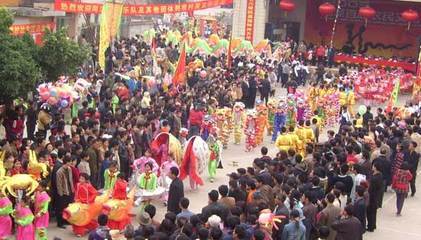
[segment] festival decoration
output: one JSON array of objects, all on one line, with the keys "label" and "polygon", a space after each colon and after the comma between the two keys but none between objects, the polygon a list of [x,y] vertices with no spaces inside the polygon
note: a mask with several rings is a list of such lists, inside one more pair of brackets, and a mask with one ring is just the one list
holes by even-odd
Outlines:
[{"label": "festival decoration", "polygon": [[116,36],[118,32],[120,26],[121,18],[123,10],[123,4],[122,0],[116,1],[117,0],[110,1],[112,0],[107,0],[103,6],[100,19],[100,34],[98,56],[98,62],[101,68],[105,70],[105,50],[109,47],[110,43]]},{"label": "festival decoration", "polygon": [[22,35],[26,33],[32,34],[35,33],[44,33],[45,29],[48,29],[52,31],[55,27],[55,23],[53,22],[49,23],[42,23],[22,24],[17,24],[10,26],[11,34],[14,35]]},{"label": "festival decoration", "polygon": [[245,40],[252,41],[253,41],[254,37],[254,28],[255,12],[255,8],[256,0],[247,0],[246,13],[245,33]]},{"label": "festival decoration", "polygon": [[34,150],[29,150],[29,154],[28,161],[29,159],[28,168],[28,174],[32,176],[35,180],[41,180],[41,178],[45,178],[49,175],[48,168],[48,164],[46,163],[42,163],[38,162],[36,154]]},{"label": "festival decoration", "polygon": [[[184,3],[162,4],[143,4],[137,5],[129,4],[125,4],[123,8],[123,15],[126,16],[156,15],[159,14],[172,14],[176,13],[194,11],[216,7],[233,3],[233,0],[201,0],[203,1]],[[103,4],[98,3],[93,3],[77,2],[57,0],[55,2],[55,10],[60,11],[71,13],[100,14],[102,13]]]},{"label": "festival decoration", "polygon": [[291,11],[295,10],[295,3],[291,0],[281,0],[279,4],[280,9],[283,11],[285,11],[285,15],[289,12],[293,12]]},{"label": "festival decoration", "polygon": [[376,11],[372,8],[370,6],[366,6],[364,7],[360,7],[358,12],[359,16],[363,17],[365,22],[365,26],[367,25],[368,19],[372,18],[376,15]]},{"label": "festival decoration", "polygon": [[410,27],[412,22],[417,21],[419,19],[419,15],[418,12],[411,9],[409,9],[401,13],[401,17],[406,21],[408,22],[408,26],[407,29],[409,32]]},{"label": "festival decoration", "polygon": [[333,15],[335,13],[336,9],[334,5],[328,2],[325,2],[319,6],[319,12],[325,19],[327,21],[328,16]]},{"label": "festival decoration", "polygon": [[186,79],[186,45],[184,42],[181,48],[181,52],[178,60],[177,67],[174,74],[172,81],[172,82],[175,86],[184,84]]}]

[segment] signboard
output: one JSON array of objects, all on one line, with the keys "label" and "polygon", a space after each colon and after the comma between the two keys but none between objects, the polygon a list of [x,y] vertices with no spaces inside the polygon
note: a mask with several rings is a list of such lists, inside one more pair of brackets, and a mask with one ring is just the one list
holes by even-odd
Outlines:
[{"label": "signboard", "polygon": [[253,42],[254,32],[254,26],[255,10],[255,6],[256,0],[247,0],[246,13],[245,33],[245,40],[247,40],[251,42]]}]

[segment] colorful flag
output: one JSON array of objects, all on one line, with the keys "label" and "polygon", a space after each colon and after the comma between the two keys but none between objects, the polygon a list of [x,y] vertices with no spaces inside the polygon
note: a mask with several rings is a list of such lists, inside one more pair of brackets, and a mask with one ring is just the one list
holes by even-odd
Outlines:
[{"label": "colorful flag", "polygon": [[99,64],[102,69],[105,69],[105,53],[106,49],[110,46],[111,41],[118,35],[123,9],[123,2],[120,0],[107,0],[103,6],[101,15],[100,20],[100,31],[99,50],[98,54]]},{"label": "colorful flag", "polygon": [[400,88],[400,80],[398,80],[395,84],[394,88],[388,101],[387,107],[386,108],[386,112],[391,112],[393,107],[396,105],[398,98],[398,96]]},{"label": "colorful flag", "polygon": [[173,85],[176,86],[180,85],[185,83],[186,71],[186,46],[185,42],[182,43],[181,52],[178,61],[177,67],[174,74],[172,81]]},{"label": "colorful flag", "polygon": [[232,34],[229,40],[229,44],[227,56],[227,68],[230,69],[232,65],[232,59],[233,61],[232,56]]}]

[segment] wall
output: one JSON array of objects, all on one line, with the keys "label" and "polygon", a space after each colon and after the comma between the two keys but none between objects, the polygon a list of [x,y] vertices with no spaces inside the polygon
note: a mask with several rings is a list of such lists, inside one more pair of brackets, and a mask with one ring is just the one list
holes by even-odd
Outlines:
[{"label": "wall", "polygon": [[[371,3],[371,7],[375,9],[377,13],[375,17],[369,20],[367,26],[364,26],[364,20],[358,16],[358,7],[367,5],[367,1],[347,0],[342,0],[340,15],[338,19],[337,29],[334,36],[334,46],[338,49],[352,53],[365,54],[388,57],[394,56],[403,57],[416,57],[418,50],[418,40],[421,35],[421,21],[415,21],[408,32],[407,28],[407,24],[400,16],[401,12],[407,9],[411,8],[420,12],[421,8],[421,4],[417,3],[401,2],[396,2],[388,0],[380,0]],[[308,2],[307,17],[305,35],[306,40],[318,44],[322,42],[329,44],[332,33],[333,18],[328,18],[327,22],[318,14],[318,6],[324,1],[320,0],[314,0]]]}]

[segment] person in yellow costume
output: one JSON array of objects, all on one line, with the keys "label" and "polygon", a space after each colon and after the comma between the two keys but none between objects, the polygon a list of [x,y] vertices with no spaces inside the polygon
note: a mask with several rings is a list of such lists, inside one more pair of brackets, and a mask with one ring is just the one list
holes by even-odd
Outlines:
[{"label": "person in yellow costume", "polygon": [[339,90],[339,103],[341,108],[346,107],[348,103],[348,96],[343,87],[342,86]]},{"label": "person in yellow costume", "polygon": [[282,127],[281,129],[281,133],[277,138],[275,144],[276,147],[281,151],[287,151],[292,147],[293,143],[289,134],[286,133],[287,131],[285,127]]},{"label": "person in yellow costume", "polygon": [[313,129],[311,128],[311,124],[310,120],[308,120],[305,122],[304,133],[304,140],[306,144],[313,144],[315,140],[315,137]]},{"label": "person in yellow costume", "polygon": [[304,156],[305,145],[304,141],[300,140],[300,139],[296,132],[294,127],[290,127],[289,130],[289,135],[291,139],[292,143],[292,144],[291,148],[295,150],[298,153],[302,155],[300,156]]},{"label": "person in yellow costume", "polygon": [[356,121],[355,119],[355,125],[354,123],[355,128],[362,128],[363,126],[363,119],[362,117],[358,112],[355,117]]},{"label": "person in yellow costume", "polygon": [[311,111],[313,111],[315,110],[317,105],[316,106],[317,99],[319,96],[319,88],[317,87],[317,83],[314,83],[310,88],[308,95],[309,104],[311,109]]},{"label": "person in yellow costume", "polygon": [[351,85],[349,88],[349,90],[347,96],[347,102],[348,110],[352,117],[353,116],[354,116],[353,110],[355,103],[355,98],[354,91]]}]

